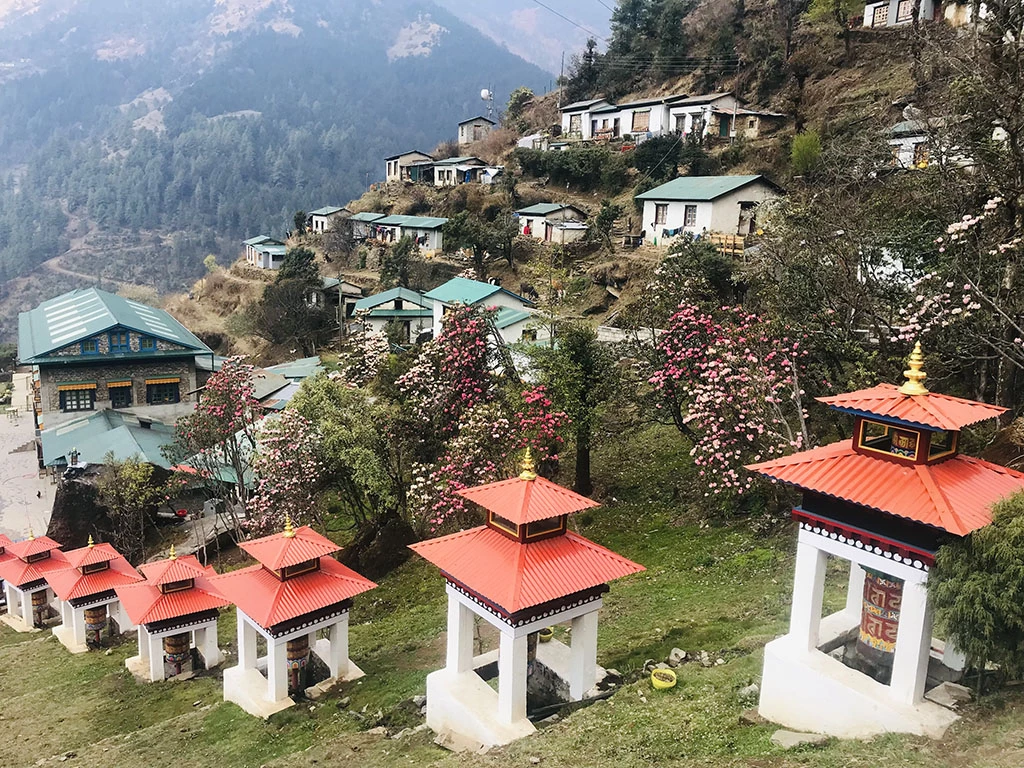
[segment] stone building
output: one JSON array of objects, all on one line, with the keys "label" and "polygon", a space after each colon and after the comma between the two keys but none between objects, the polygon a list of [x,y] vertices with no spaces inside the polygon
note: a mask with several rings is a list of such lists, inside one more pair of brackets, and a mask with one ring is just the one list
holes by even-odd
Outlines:
[{"label": "stone building", "polygon": [[155,418],[175,418],[197,388],[196,356],[214,356],[212,351],[167,312],[93,288],[71,292],[44,302],[31,311],[19,314],[18,362],[33,367],[36,391],[36,412],[40,428],[53,425],[79,412],[106,409],[150,409]]}]

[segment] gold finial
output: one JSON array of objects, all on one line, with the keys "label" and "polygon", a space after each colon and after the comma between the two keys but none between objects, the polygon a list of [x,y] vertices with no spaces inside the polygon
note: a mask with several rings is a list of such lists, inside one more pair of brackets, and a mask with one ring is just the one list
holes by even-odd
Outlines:
[{"label": "gold finial", "polygon": [[30,541],[35,539],[34,531],[33,530],[31,526],[29,529],[29,536],[28,538]]},{"label": "gold finial", "polygon": [[534,461],[530,447],[527,447],[525,451],[521,465],[521,471],[519,478],[526,481],[530,481],[536,479],[537,475]]},{"label": "gold finial", "polygon": [[87,546],[92,549],[95,545],[95,543],[92,535],[90,534],[88,538],[88,541]]},{"label": "gold finial", "polygon": [[286,538],[294,538],[296,534],[291,520],[290,515],[286,515],[286,521],[283,535],[285,539]]},{"label": "gold finial", "polygon": [[925,395],[929,393],[923,382],[928,375],[923,371],[924,357],[921,348],[920,342],[916,342],[913,350],[908,360],[909,369],[903,372],[907,380],[899,389],[899,392],[906,395]]},{"label": "gold finial", "polygon": [[168,559],[172,561],[176,561],[177,557],[174,545],[172,544],[170,547],[169,552]]}]

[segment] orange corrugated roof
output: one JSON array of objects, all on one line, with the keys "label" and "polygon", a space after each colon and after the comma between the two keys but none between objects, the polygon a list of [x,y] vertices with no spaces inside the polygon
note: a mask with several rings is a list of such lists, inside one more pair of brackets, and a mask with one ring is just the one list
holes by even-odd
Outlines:
[{"label": "orange corrugated roof", "polygon": [[935,464],[908,465],[856,453],[850,441],[843,441],[789,456],[748,466],[751,470],[791,485],[925,524],[962,536],[991,523],[991,507],[993,503],[1024,488],[1024,474],[983,460],[959,455]]},{"label": "orange corrugated roof", "polygon": [[293,530],[275,534],[251,541],[240,542],[239,546],[272,571],[306,562],[339,551],[340,547],[308,526],[302,526]]},{"label": "orange corrugated roof", "polygon": [[572,532],[531,543],[520,543],[486,526],[481,526],[466,531],[414,544],[410,548],[437,566],[450,578],[497,606],[509,615],[604,584],[608,581],[645,570],[641,566]]},{"label": "orange corrugated roof", "polygon": [[[263,565],[257,565],[217,576],[214,580],[218,589],[260,626],[268,628],[339,603],[378,586],[330,557],[323,557],[320,562],[320,569],[281,581]],[[296,562],[305,562],[312,558],[307,557]]]},{"label": "orange corrugated roof", "polygon": [[74,550],[64,553],[72,567],[78,568],[122,558],[121,554],[109,543],[100,543]]},{"label": "orange corrugated roof", "polygon": [[539,476],[531,479],[518,477],[461,490],[457,493],[499,516],[520,525],[571,513],[598,506],[596,502]]},{"label": "orange corrugated roof", "polygon": [[31,563],[27,563],[19,557],[12,557],[6,560],[0,560],[0,579],[20,588],[35,581],[46,578],[48,573],[68,567],[68,563],[64,554],[58,550],[51,550],[51,557]]},{"label": "orange corrugated roof", "polygon": [[85,575],[75,566],[52,572],[46,575],[46,580],[58,598],[64,601],[97,595],[113,590],[117,587],[140,582],[143,578],[130,564],[126,559],[119,556],[110,559],[108,569]]},{"label": "orange corrugated roof", "polygon": [[[195,557],[190,555],[171,560],[165,560],[140,566],[139,570],[147,577],[145,581],[115,588],[117,596],[132,622],[136,624],[147,624],[181,618],[230,605],[230,601],[224,597],[211,581],[216,572],[213,568],[204,568]],[[165,594],[160,591],[159,584],[194,579],[194,586],[188,589]],[[165,566],[169,563],[175,565],[171,577],[165,581],[155,581],[152,577],[165,578],[171,569]]]},{"label": "orange corrugated roof", "polygon": [[1007,410],[997,406],[931,392],[924,395],[903,395],[896,386],[891,384],[881,384],[874,387],[834,396],[817,398],[819,401],[840,410],[860,415],[868,414],[906,422],[914,425],[944,430],[959,430],[966,426],[998,416]]},{"label": "orange corrugated roof", "polygon": [[6,554],[6,548],[10,546],[13,543],[6,535],[0,534],[0,555]]},{"label": "orange corrugated roof", "polygon": [[7,546],[7,551],[24,560],[31,556],[54,550],[59,550],[61,546],[58,542],[46,536],[40,537],[33,537],[17,542],[12,543]]}]

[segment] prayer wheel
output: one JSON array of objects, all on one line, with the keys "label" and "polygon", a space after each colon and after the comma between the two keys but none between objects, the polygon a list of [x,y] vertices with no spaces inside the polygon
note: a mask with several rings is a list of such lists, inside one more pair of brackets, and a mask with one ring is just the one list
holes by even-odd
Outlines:
[{"label": "prayer wheel", "polygon": [[289,674],[289,693],[297,692],[305,688],[304,679],[304,673],[309,661],[309,635],[303,635],[286,642],[286,649],[287,667]]},{"label": "prayer wheel", "polygon": [[180,674],[184,663],[190,658],[190,638],[189,633],[182,633],[165,637],[163,642],[165,661],[175,667],[175,674]]},{"label": "prayer wheel", "polygon": [[891,666],[894,656],[899,622],[903,582],[880,572],[866,570],[864,584],[862,618],[859,635],[858,650],[863,657],[879,666]]},{"label": "prayer wheel", "polygon": [[106,605],[86,609],[84,613],[85,627],[87,631],[95,632],[97,641],[99,640],[101,632],[107,627],[108,615]]}]

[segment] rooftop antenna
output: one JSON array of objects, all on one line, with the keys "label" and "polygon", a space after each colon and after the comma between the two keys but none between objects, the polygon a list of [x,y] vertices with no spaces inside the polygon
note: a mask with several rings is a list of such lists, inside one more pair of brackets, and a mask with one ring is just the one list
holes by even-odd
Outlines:
[{"label": "rooftop antenna", "polygon": [[494,95],[492,89],[485,88],[480,91],[480,97],[487,105],[487,112],[486,116],[489,120],[493,118],[494,104]]}]

